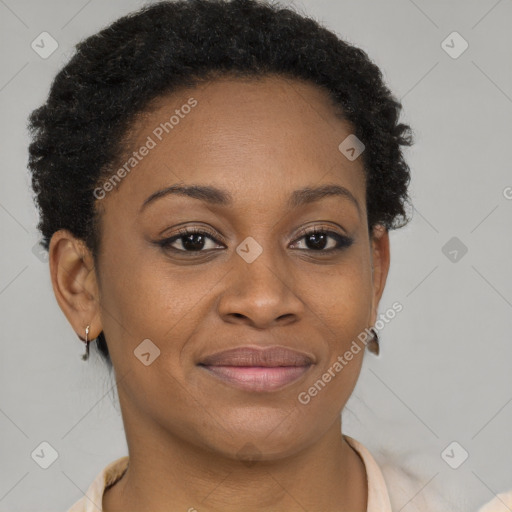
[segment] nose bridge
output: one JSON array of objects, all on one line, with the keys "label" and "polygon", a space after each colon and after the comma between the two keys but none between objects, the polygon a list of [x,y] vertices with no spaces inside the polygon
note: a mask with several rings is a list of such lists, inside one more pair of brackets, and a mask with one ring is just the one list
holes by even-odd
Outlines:
[{"label": "nose bridge", "polygon": [[249,236],[240,243],[233,254],[233,266],[228,287],[225,291],[220,302],[220,313],[224,315],[229,314],[243,315],[255,323],[263,324],[271,322],[285,315],[299,315],[301,308],[301,300],[297,297],[291,278],[290,268],[286,261],[286,254],[275,242],[271,242],[269,238],[259,237],[260,243],[254,238]]},{"label": "nose bridge", "polygon": [[239,244],[236,250],[236,258],[234,254],[234,264],[237,275],[237,281],[250,290],[260,293],[267,290],[269,294],[282,294],[286,279],[286,272],[283,252],[276,242],[270,240],[270,237],[264,237],[256,235],[258,239],[249,236]]}]

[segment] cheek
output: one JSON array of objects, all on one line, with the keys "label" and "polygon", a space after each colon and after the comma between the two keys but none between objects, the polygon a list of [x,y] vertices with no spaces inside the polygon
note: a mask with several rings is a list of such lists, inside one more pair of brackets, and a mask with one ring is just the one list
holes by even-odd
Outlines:
[{"label": "cheek", "polygon": [[[215,285],[221,279],[222,274],[207,272],[193,272],[190,267],[181,267],[173,266],[153,250],[138,251],[120,244],[109,252],[109,257],[102,262],[102,279],[101,300],[103,325],[111,351],[113,361],[122,361],[123,366],[137,364],[132,360],[127,359],[144,339],[150,339],[158,348],[166,362],[166,367],[170,364],[178,368],[178,358],[182,349],[197,327],[198,319],[205,315],[205,308],[209,306],[208,293],[213,294]],[[130,257],[122,258],[120,254],[130,254]]]},{"label": "cheek", "polygon": [[304,297],[308,305],[316,315],[320,319],[336,334],[338,339],[344,339],[357,333],[367,327],[370,319],[373,291],[370,265],[366,261],[365,254],[358,253],[353,254],[348,258],[338,265],[334,266],[328,271],[324,268],[311,268],[303,272],[300,279]]},{"label": "cheek", "polygon": [[366,346],[364,342],[368,337],[366,329],[370,328],[372,294],[371,269],[366,268],[364,256],[360,255],[338,267],[327,275],[324,271],[309,272],[304,280],[308,307],[315,313],[311,317],[311,321],[315,322],[325,341],[327,353],[322,365],[317,368],[313,381],[312,387],[303,390],[306,394],[303,401],[310,401],[312,408],[319,407],[318,411],[319,415],[323,408],[332,408],[333,415],[347,401],[357,381],[359,375]]},{"label": "cheek", "polygon": [[350,352],[350,357],[346,358],[347,351],[342,349],[340,343],[340,350],[333,350],[330,360],[317,369],[315,373],[303,388],[297,390],[297,409],[306,421],[312,418],[323,418],[324,422],[332,422],[336,420],[348,401],[356,385],[360,372],[365,350],[361,347],[357,353]]}]

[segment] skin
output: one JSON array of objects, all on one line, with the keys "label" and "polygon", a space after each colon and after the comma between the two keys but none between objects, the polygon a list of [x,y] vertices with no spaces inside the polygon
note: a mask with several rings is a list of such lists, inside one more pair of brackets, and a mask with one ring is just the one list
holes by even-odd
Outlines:
[{"label": "skin", "polygon": [[[260,81],[225,78],[163,97],[133,126],[133,149],[137,150],[160,123],[193,97],[199,102],[99,204],[102,214],[101,249],[96,266],[88,248],[64,229],[54,233],[50,247],[51,277],[57,301],[77,334],[83,338],[86,325],[91,325],[90,340],[104,330],[114,366],[130,458],[129,471],[103,496],[103,511],[213,511],[251,511],[366,511],[367,502],[366,474],[362,461],[341,435],[341,413],[356,384],[365,351],[361,350],[306,406],[297,401],[298,394],[313,385],[364,330],[374,324],[389,268],[389,233],[381,226],[368,233],[362,158],[350,162],[337,147],[353,131],[349,124],[335,116],[327,93],[313,84],[269,75]],[[286,345],[311,354],[316,362],[300,379],[279,390],[259,393],[237,389],[211,376],[196,364],[201,358],[221,350],[251,343],[263,346]],[[140,213],[141,205],[152,193],[177,183],[213,185],[233,195],[232,206],[212,205],[193,197],[168,195],[152,202]],[[351,191],[360,208],[346,198],[332,195],[294,209],[286,206],[290,193],[303,187],[336,184]],[[178,226],[208,228],[217,240],[206,239],[202,252],[187,251],[179,238],[172,245],[178,253],[152,243],[176,234]],[[354,239],[350,246],[326,254],[337,240],[329,237],[325,248],[315,249],[310,236],[298,235],[299,229],[317,226]],[[160,349],[160,355],[147,367],[133,354],[137,346],[148,337]],[[238,255],[235,248],[250,235],[264,250],[251,264]],[[250,445],[259,460],[249,465],[238,453]]]}]

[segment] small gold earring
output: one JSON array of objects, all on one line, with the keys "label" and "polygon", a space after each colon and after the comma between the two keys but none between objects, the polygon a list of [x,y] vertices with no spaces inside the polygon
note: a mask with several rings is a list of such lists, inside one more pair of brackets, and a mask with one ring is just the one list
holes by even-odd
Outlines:
[{"label": "small gold earring", "polygon": [[85,329],[85,343],[86,345],[85,352],[82,356],[82,360],[86,361],[89,357],[89,342],[88,337],[90,328],[89,324]]}]

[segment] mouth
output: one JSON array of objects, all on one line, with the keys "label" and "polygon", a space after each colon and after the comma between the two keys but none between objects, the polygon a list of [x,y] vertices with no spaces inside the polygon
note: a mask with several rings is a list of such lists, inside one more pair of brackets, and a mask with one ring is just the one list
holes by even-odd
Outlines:
[{"label": "mouth", "polygon": [[263,349],[252,347],[240,347],[211,355],[202,360],[198,365],[208,371],[209,375],[219,379],[225,383],[246,391],[265,392],[281,389],[302,377],[314,363],[313,358],[307,354],[283,347],[271,347]]}]

